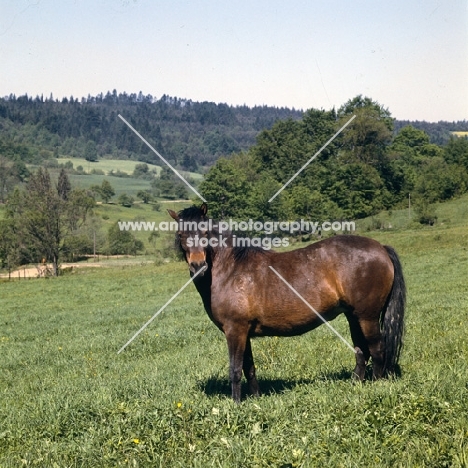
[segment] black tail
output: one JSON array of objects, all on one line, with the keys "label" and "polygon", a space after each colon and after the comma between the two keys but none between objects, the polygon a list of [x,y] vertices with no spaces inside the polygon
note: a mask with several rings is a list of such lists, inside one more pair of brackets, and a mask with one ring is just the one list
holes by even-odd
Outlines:
[{"label": "black tail", "polygon": [[388,246],[384,246],[394,266],[394,282],[385,307],[382,313],[381,319],[385,350],[384,371],[384,375],[394,374],[396,370],[403,342],[404,322],[404,314],[406,299],[406,288],[401,264],[397,254],[393,248]]}]

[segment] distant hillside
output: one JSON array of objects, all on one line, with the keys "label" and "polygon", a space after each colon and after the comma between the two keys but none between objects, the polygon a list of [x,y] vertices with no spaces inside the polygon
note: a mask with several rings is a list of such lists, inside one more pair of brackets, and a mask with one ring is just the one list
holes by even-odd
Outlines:
[{"label": "distant hillside", "polygon": [[[263,106],[252,107],[193,101],[165,95],[158,99],[150,95],[119,93],[115,91],[79,99],[72,97],[57,101],[51,95],[49,98],[11,95],[0,100],[0,146],[8,147],[9,152],[29,149],[29,155],[21,158],[37,161],[53,157],[80,157],[88,159],[104,158],[137,160],[159,164],[159,160],[126,126],[118,117],[120,113],[165,156],[175,166],[188,171],[199,171],[212,165],[220,157],[246,150],[255,144],[257,136],[261,130],[270,129],[277,120],[300,120],[305,113],[301,110]],[[443,146],[449,139],[452,131],[468,131],[468,122],[424,122],[394,121],[394,132],[409,124],[428,133],[432,142]]]},{"label": "distant hillside", "polygon": [[453,122],[440,121],[436,123],[432,123],[424,121],[411,121],[403,120],[399,121],[395,121],[394,129],[396,133],[402,128],[408,125],[410,125],[417,129],[425,131],[429,135],[431,143],[440,145],[444,145],[449,141],[452,134],[456,132],[459,133],[468,131],[468,120]]},{"label": "distant hillside", "polygon": [[250,108],[246,106],[231,106],[206,102],[197,102],[165,96],[157,99],[150,95],[118,93],[114,92],[78,100],[71,97],[58,102],[52,98],[47,99],[24,96],[0,99],[0,127],[2,136],[21,144],[31,146],[37,151],[50,151],[50,156],[95,157],[142,160],[151,163],[160,163],[159,159],[137,138],[118,117],[120,113],[169,160],[175,165],[186,170],[195,171],[204,166],[210,166],[222,155],[227,155],[247,149],[255,143],[257,134],[262,130],[270,127],[278,120],[301,118],[303,114],[300,110],[262,106]]}]

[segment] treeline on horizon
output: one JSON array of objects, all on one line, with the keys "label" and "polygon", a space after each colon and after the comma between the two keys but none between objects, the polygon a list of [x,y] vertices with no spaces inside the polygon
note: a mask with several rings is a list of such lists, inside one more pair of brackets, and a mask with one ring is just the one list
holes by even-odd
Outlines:
[{"label": "treeline on horizon", "polygon": [[52,156],[83,157],[91,160],[98,158],[134,160],[161,165],[160,159],[117,117],[119,113],[134,126],[174,166],[187,171],[201,172],[203,168],[211,166],[219,157],[246,150],[254,144],[258,133],[263,129],[271,127],[277,120],[302,118],[303,112],[293,109],[262,106],[250,107],[194,101],[163,95],[159,100],[150,95],[119,93],[115,91],[79,99],[65,98],[60,101],[50,98],[11,95],[7,98],[0,99],[0,123],[2,131],[2,138],[28,146],[31,150],[29,157],[38,161]]},{"label": "treeline on horizon", "polygon": [[[114,91],[79,99],[72,96],[59,101],[50,96],[10,96],[0,99],[0,141],[24,145],[21,156],[29,162],[37,162],[52,157],[83,157],[91,160],[99,158],[136,160],[149,163],[160,164],[160,160],[118,117],[120,113],[176,167],[187,171],[202,172],[212,165],[219,157],[245,151],[255,144],[258,135],[262,130],[271,128],[276,121],[289,119],[296,120],[302,119],[305,114],[302,110],[264,106],[232,106],[222,103],[200,102],[163,95],[160,99],[141,93],[118,93]],[[414,122],[394,120],[393,132],[397,133],[404,126],[410,125],[427,133],[431,143],[443,145],[450,141],[451,131],[468,131],[468,121],[431,123],[423,121]]]}]

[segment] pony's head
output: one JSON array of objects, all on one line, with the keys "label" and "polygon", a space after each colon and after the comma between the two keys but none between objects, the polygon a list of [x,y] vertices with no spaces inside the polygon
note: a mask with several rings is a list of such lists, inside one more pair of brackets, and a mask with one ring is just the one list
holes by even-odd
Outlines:
[{"label": "pony's head", "polygon": [[[192,274],[196,273],[201,269],[208,266],[207,261],[208,240],[209,232],[203,226],[208,224],[207,211],[207,206],[204,202],[200,207],[193,206],[185,209],[177,213],[172,210],[168,210],[169,215],[178,223],[178,228],[176,236],[176,244],[183,253]],[[204,271],[199,274],[199,276],[204,276]]]}]

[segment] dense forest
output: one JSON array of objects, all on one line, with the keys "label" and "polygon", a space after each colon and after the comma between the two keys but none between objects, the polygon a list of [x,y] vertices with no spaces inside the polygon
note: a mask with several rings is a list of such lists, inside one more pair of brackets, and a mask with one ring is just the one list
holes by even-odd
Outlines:
[{"label": "dense forest", "polygon": [[[431,204],[463,194],[468,188],[468,139],[452,137],[442,146],[432,143],[428,134],[412,125],[402,126],[396,134],[394,120],[386,108],[368,98],[357,96],[335,111],[311,109],[305,112],[302,119],[279,121],[259,134],[256,144],[247,152],[219,159],[206,176],[199,188],[211,206],[212,215],[220,217],[275,219],[309,218],[319,220],[363,218],[387,209],[397,208],[406,204],[410,192],[421,222],[432,223],[436,220]],[[327,146],[316,160],[300,173],[291,185],[270,203],[270,199],[327,141],[352,116],[356,116],[351,125]]]},{"label": "dense forest", "polygon": [[302,118],[303,113],[298,110],[263,106],[251,108],[244,106],[236,107],[208,102],[198,102],[166,96],[156,99],[152,95],[118,93],[114,91],[79,100],[72,97],[59,101],[49,98],[23,96],[19,97],[11,96],[0,100],[0,122],[1,138],[28,146],[32,149],[31,157],[44,158],[52,155],[59,156],[84,157],[92,160],[96,158],[130,159],[159,164],[160,160],[118,117],[119,113],[146,137],[160,153],[174,165],[185,170],[198,171],[207,166],[211,166],[219,156],[246,150],[253,145],[260,130],[271,127],[277,120]]},{"label": "dense forest", "polygon": [[435,122],[400,120],[394,120],[394,133],[396,134],[404,127],[410,125],[416,129],[424,131],[430,137],[430,142],[439,145],[444,145],[448,143],[452,135],[452,132],[468,132],[468,121],[464,120],[464,121],[449,122],[443,121]]},{"label": "dense forest", "polygon": [[[0,99],[0,143],[4,146],[14,143],[21,146],[20,152],[22,160],[39,161],[53,156],[84,157],[90,160],[98,158],[129,159],[160,164],[157,156],[132,133],[118,117],[119,113],[154,145],[173,165],[184,170],[199,171],[211,166],[220,157],[244,151],[253,146],[260,131],[271,128],[276,121],[290,119],[297,122],[305,113],[301,110],[263,106],[251,107],[193,101],[164,95],[158,99],[150,95],[119,93],[115,91],[79,99],[72,97],[58,101],[52,97],[11,96]],[[450,140],[450,131],[468,131],[468,122],[440,122],[436,123],[395,121],[392,131],[396,133],[405,126],[410,125],[427,133],[431,142],[442,146]]]}]

